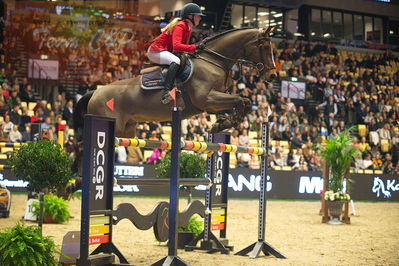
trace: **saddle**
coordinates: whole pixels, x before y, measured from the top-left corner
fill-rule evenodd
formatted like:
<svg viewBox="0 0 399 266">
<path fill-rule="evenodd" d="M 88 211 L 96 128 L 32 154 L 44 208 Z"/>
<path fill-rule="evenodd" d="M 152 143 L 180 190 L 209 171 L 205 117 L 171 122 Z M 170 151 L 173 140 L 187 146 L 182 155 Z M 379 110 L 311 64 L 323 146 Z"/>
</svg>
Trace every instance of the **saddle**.
<svg viewBox="0 0 399 266">
<path fill-rule="evenodd" d="M 168 65 L 161 65 L 152 63 L 150 64 L 145 64 L 143 69 L 140 72 L 141 76 L 140 79 L 140 85 L 143 90 L 159 90 L 165 88 L 164 81 L 165 76 L 167 72 Z M 191 61 L 186 54 L 178 54 L 181 61 L 176 80 L 178 83 L 183 84 L 189 79 L 191 78 L 193 71 L 193 65 Z"/>
</svg>

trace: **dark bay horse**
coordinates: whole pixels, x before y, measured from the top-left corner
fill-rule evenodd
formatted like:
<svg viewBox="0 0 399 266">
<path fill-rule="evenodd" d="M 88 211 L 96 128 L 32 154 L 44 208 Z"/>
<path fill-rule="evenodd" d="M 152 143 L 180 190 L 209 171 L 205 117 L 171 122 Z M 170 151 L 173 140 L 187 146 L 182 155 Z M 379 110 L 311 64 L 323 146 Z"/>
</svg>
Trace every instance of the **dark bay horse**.
<svg viewBox="0 0 399 266">
<path fill-rule="evenodd" d="M 177 105 L 183 108 L 182 116 L 186 118 L 204 111 L 215 112 L 230 110 L 231 113 L 218 120 L 213 126 L 212 131 L 217 132 L 237 126 L 251 109 L 251 104 L 248 99 L 226 93 L 228 88 L 226 84 L 230 70 L 235 63 L 239 62 L 251 65 L 257 69 L 261 78 L 268 80 L 276 74 L 273 56 L 273 50 L 269 34 L 274 29 L 268 28 L 267 30 L 259 29 L 236 29 L 228 31 L 204 39 L 205 49 L 191 56 L 194 67 L 194 71 L 190 79 L 181 85 L 182 95 L 177 97 Z M 74 117 L 74 126 L 78 141 L 83 123 L 83 114 L 87 113 L 116 118 L 116 137 L 134 137 L 137 123 L 148 121 L 171 121 L 171 105 L 165 105 L 161 103 L 162 90 L 144 90 L 140 88 L 140 77 L 135 78 L 117 81 L 86 94 L 81 99 L 75 106 Z M 113 108 L 108 106 L 111 100 Z"/>
</svg>

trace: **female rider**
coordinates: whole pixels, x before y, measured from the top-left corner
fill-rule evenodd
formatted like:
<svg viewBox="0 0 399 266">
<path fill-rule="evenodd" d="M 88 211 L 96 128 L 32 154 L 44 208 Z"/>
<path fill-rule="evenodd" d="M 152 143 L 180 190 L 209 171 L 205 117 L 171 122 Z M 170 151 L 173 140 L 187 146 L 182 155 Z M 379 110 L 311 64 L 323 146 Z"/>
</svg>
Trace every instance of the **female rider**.
<svg viewBox="0 0 399 266">
<path fill-rule="evenodd" d="M 194 53 L 199 49 L 203 49 L 204 47 L 203 43 L 189 45 L 188 43 L 191 36 L 193 26 L 197 26 L 199 23 L 203 15 L 199 6 L 193 3 L 188 3 L 181 9 L 181 17 L 173 19 L 167 26 L 163 28 L 161 34 L 149 43 L 149 47 L 147 53 L 148 58 L 153 62 L 162 65 L 169 65 L 168 71 L 165 78 L 165 92 L 161 100 L 163 104 L 169 103 L 172 99 L 170 92 L 173 86 L 176 75 L 180 65 L 180 59 L 172 52 L 183 52 Z"/>
</svg>

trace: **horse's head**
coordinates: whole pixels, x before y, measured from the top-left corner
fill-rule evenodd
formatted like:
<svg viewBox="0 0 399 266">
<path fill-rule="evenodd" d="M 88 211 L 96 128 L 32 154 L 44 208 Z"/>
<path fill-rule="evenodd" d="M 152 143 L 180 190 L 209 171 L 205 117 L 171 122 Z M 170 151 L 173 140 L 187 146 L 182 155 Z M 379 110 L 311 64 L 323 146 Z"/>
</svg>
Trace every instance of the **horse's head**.
<svg viewBox="0 0 399 266">
<path fill-rule="evenodd" d="M 260 29 L 255 38 L 251 39 L 248 43 L 244 48 L 245 58 L 255 63 L 256 67 L 259 72 L 260 77 L 264 78 L 269 81 L 273 79 L 277 76 L 275 62 L 274 63 L 273 46 L 269 34 L 274 31 L 274 27 L 270 27 L 267 29 Z"/>
</svg>

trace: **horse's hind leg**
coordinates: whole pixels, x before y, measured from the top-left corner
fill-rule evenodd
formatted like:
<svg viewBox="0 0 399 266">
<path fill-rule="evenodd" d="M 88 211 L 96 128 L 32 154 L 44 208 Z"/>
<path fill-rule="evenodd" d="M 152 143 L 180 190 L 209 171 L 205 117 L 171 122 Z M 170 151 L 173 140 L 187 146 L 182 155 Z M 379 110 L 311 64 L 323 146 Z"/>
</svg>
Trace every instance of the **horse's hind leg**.
<svg viewBox="0 0 399 266">
<path fill-rule="evenodd" d="M 132 138 L 136 136 L 136 130 L 137 122 L 134 122 L 130 121 L 128 122 L 123 124 L 117 125 L 117 134 L 116 132 L 117 137 L 119 137 Z"/>
</svg>

